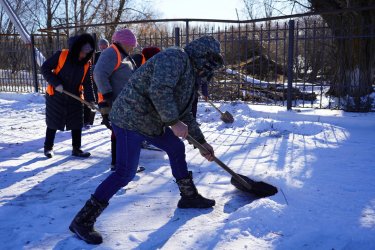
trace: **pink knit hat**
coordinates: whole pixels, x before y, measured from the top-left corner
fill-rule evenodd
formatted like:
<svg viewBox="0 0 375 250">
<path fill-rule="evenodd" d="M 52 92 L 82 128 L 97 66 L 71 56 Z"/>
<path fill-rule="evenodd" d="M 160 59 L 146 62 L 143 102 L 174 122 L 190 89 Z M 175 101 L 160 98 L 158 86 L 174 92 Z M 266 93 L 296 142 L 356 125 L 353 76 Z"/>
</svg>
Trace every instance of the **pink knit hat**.
<svg viewBox="0 0 375 250">
<path fill-rule="evenodd" d="M 131 30 L 124 28 L 126 29 L 122 29 L 115 32 L 112 37 L 112 42 L 118 42 L 127 45 L 135 47 L 137 46 L 137 40 L 135 36 Z"/>
</svg>

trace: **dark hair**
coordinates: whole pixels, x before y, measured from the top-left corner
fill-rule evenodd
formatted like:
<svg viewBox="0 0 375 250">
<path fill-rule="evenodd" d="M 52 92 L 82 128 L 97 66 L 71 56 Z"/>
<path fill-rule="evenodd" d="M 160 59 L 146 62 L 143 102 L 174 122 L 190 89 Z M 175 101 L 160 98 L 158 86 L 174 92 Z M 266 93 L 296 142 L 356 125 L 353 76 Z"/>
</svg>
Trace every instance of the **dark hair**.
<svg viewBox="0 0 375 250">
<path fill-rule="evenodd" d="M 147 62 L 147 60 L 148 60 L 156 54 L 160 52 L 161 50 L 157 47 L 147 47 L 142 50 L 142 54 L 143 54 Z"/>
<path fill-rule="evenodd" d="M 82 33 L 84 34 L 77 35 L 69 38 L 68 42 L 69 48 L 69 58 L 75 62 L 84 64 L 88 62 L 91 58 L 93 54 L 94 51 L 89 52 L 83 60 L 79 61 L 79 57 L 81 50 L 84 45 L 88 43 L 93 48 L 95 48 L 95 43 L 94 39 L 91 35 L 87 33 Z"/>
</svg>

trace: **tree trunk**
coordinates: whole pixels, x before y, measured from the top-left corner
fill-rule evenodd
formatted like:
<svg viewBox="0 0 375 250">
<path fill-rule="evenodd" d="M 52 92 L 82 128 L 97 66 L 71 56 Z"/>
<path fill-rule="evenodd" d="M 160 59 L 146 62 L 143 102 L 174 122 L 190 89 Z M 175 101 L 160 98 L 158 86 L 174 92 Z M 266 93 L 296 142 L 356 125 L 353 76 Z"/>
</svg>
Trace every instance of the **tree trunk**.
<svg viewBox="0 0 375 250">
<path fill-rule="evenodd" d="M 121 21 L 121 17 L 124 11 L 126 0 L 120 0 L 119 3 L 119 5 L 115 19 L 112 21 L 115 23 L 117 23 Z M 114 33 L 117 26 L 118 25 L 111 25 L 109 31 L 111 37 L 113 33 Z"/>
<path fill-rule="evenodd" d="M 337 62 L 339 63 L 333 83 L 329 93 L 334 96 L 343 98 L 342 104 L 347 111 L 367 112 L 371 110 L 371 102 L 370 95 L 373 91 L 372 84 L 374 83 L 375 49 L 374 38 L 357 38 L 355 39 L 338 39 L 335 41 L 337 46 Z M 364 32 L 366 30 L 360 29 Z"/>
<path fill-rule="evenodd" d="M 78 10 L 78 0 L 73 0 L 73 4 L 74 22 L 75 25 L 78 25 L 78 13 L 79 15 Z M 75 28 L 75 33 L 77 33 L 77 28 Z"/>
<path fill-rule="evenodd" d="M 373 91 L 372 84 L 374 83 L 375 63 L 375 32 L 374 28 L 375 22 L 375 10 L 356 11 L 333 15 L 321 15 L 331 29 L 336 47 L 336 66 L 335 75 L 328 94 L 340 98 L 339 106 L 347 111 L 364 112 L 370 111 L 372 102 L 370 95 Z M 375 1 L 363 1 L 359 0 L 355 1 L 337 0 L 310 0 L 312 7 L 316 10 L 338 9 L 352 7 L 363 7 L 373 5 Z"/>
<path fill-rule="evenodd" d="M 52 28 L 52 21 L 53 17 L 52 10 L 52 0 L 47 0 L 46 7 L 47 8 L 46 11 L 47 16 L 46 23 L 46 28 L 48 29 Z M 53 46 L 53 39 L 50 33 L 47 33 L 47 44 L 48 48 L 52 48 Z"/>
<path fill-rule="evenodd" d="M 66 24 L 64 25 L 68 26 L 69 24 L 69 11 L 68 13 L 69 7 L 69 0 L 65 0 L 65 22 Z M 69 29 L 66 29 L 65 32 L 68 37 L 69 37 Z"/>
<path fill-rule="evenodd" d="M 85 23 L 85 19 L 84 21 L 85 16 L 84 14 L 85 4 L 85 0 L 81 0 L 80 3 L 80 21 L 79 25 L 84 25 Z M 79 32 L 83 32 L 84 30 L 83 26 L 82 28 L 81 26 L 79 29 Z"/>
</svg>

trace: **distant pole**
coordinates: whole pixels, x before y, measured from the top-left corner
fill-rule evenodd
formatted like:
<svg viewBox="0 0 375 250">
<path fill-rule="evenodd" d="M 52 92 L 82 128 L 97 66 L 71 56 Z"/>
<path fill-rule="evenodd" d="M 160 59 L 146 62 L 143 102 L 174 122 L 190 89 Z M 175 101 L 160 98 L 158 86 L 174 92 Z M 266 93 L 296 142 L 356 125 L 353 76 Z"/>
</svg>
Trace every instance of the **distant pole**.
<svg viewBox="0 0 375 250">
<path fill-rule="evenodd" d="M 60 49 L 60 33 L 59 29 L 56 29 L 56 50 L 55 51 Z"/>
<path fill-rule="evenodd" d="M 186 46 L 189 42 L 189 21 L 186 21 Z"/>
<path fill-rule="evenodd" d="M 37 60 L 36 56 L 35 41 L 33 33 L 30 37 L 31 38 L 32 62 L 33 77 L 34 81 L 34 91 L 37 93 L 39 91 L 38 86 L 37 67 L 37 63 L 36 62 Z"/>
<path fill-rule="evenodd" d="M 293 77 L 293 69 L 294 49 L 294 33 L 295 21 L 293 20 L 289 20 L 289 24 L 288 51 L 288 66 L 287 64 L 288 69 L 287 73 L 288 75 L 288 79 L 287 98 L 287 110 L 291 110 L 292 108 L 292 97 Z"/>
<path fill-rule="evenodd" d="M 97 52 L 99 50 L 98 45 L 98 41 L 97 34 L 96 33 L 92 33 L 93 39 L 94 37 L 95 44 L 95 48 L 94 48 Z"/>
<path fill-rule="evenodd" d="M 175 46 L 180 47 L 180 29 L 179 27 L 175 27 L 175 33 L 174 31 L 175 39 Z"/>
</svg>

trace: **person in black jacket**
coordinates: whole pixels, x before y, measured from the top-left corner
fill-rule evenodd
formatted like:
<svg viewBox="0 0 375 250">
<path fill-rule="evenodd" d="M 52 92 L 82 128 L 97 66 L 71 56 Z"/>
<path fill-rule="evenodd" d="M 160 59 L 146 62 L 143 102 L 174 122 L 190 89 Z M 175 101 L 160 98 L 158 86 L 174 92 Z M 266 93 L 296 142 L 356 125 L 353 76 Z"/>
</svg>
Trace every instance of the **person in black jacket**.
<svg viewBox="0 0 375 250">
<path fill-rule="evenodd" d="M 44 145 L 44 153 L 46 157 L 53 158 L 53 150 L 55 135 L 57 130 L 71 130 L 73 151 L 71 155 L 79 157 L 90 157 L 90 152 L 84 152 L 80 149 L 81 145 L 81 138 L 83 123 L 83 104 L 69 96 L 63 93 L 63 89 L 75 95 L 80 96 L 83 86 L 84 97 L 87 102 L 95 102 L 92 83 L 90 76 L 90 62 L 95 44 L 93 37 L 88 34 L 82 34 L 69 39 L 69 50 L 58 51 L 43 63 L 41 70 L 43 76 L 49 85 L 46 92 L 46 123 L 47 127 Z M 65 61 L 63 55 L 67 55 Z"/>
</svg>

